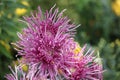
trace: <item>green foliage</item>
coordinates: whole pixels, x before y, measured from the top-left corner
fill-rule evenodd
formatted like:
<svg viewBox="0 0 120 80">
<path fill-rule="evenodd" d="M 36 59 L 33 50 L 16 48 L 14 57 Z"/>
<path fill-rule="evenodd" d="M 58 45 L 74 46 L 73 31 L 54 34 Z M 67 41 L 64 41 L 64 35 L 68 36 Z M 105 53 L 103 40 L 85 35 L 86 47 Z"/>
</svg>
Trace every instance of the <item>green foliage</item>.
<svg viewBox="0 0 120 80">
<path fill-rule="evenodd" d="M 86 43 L 95 47 L 95 49 L 99 50 L 100 54 L 100 56 L 104 59 L 102 59 L 105 71 L 104 74 L 104 80 L 119 80 L 120 78 L 120 57 L 119 59 L 120 53 L 120 17 L 115 14 L 112 9 L 112 1 L 116 1 L 114 0 L 51 0 L 33 0 L 35 1 L 29 0 L 1 0 L 0 3 L 0 79 L 4 80 L 2 76 L 6 73 L 8 73 L 8 65 L 12 64 L 12 60 L 15 60 L 15 57 L 14 57 L 16 53 L 10 43 L 13 42 L 14 42 L 18 39 L 17 38 L 16 32 L 20 31 L 22 28 L 26 26 L 18 21 L 18 19 L 22 19 L 22 16 L 27 15 L 25 14 L 30 15 L 30 11 L 35 10 L 36 10 L 39 5 L 42 9 L 44 12 L 46 9 L 50 9 L 56 2 L 57 7 L 61 8 L 59 9 L 61 10 L 65 8 L 68 10 L 64 13 L 70 18 L 71 18 L 71 22 L 74 21 L 78 24 L 80 23 L 81 25 L 77 30 L 76 40 L 82 45 Z M 23 3 L 21 2 L 26 1 Z M 119 7 L 118 11 L 120 9 Z"/>
<path fill-rule="evenodd" d="M 9 69 L 8 71 L 8 64 L 9 66 L 11 62 L 14 58 L 14 56 L 16 53 L 13 49 L 12 45 L 11 47 L 11 42 L 17 41 L 15 40 L 17 39 L 16 32 L 21 30 L 19 29 L 23 27 L 21 26 L 24 26 L 25 25 L 19 24 L 18 19 L 22 18 L 20 17 L 22 16 L 17 16 L 15 13 L 15 11 L 17 7 L 26 8 L 24 5 L 20 4 L 20 2 L 16 2 L 15 0 L 1 0 L 0 3 L 0 80 L 3 80 L 4 75 L 7 73 L 8 73 Z"/>
</svg>

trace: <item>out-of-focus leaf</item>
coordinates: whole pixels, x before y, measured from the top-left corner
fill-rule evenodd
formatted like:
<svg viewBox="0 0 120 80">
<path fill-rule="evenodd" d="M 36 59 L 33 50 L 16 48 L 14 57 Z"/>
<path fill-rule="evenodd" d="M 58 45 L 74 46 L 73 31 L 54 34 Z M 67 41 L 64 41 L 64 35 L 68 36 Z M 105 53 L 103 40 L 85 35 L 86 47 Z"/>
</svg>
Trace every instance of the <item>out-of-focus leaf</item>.
<svg viewBox="0 0 120 80">
<path fill-rule="evenodd" d="M 8 52 L 4 46 L 0 44 L 0 54 L 2 54 L 7 57 L 9 58 L 13 58 L 12 57 L 9 51 Z"/>
</svg>

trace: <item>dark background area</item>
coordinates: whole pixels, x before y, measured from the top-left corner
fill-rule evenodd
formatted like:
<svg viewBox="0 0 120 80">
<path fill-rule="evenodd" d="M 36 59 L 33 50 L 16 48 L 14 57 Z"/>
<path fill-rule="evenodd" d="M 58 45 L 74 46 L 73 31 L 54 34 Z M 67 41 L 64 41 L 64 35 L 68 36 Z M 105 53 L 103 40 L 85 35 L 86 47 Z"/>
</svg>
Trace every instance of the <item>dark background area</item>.
<svg viewBox="0 0 120 80">
<path fill-rule="evenodd" d="M 80 44 L 82 46 L 86 43 L 91 46 L 93 46 L 96 51 L 99 51 L 100 55 L 102 59 L 104 69 L 106 70 L 104 73 L 104 80 L 120 80 L 120 33 L 120 0 L 0 0 L 0 80 L 4 80 L 4 75 L 7 73 L 9 73 L 8 65 L 13 65 L 16 63 L 17 63 L 15 55 L 18 53 L 14 50 L 12 44 L 11 46 L 11 42 L 13 42 L 17 41 L 18 37 L 17 37 L 16 33 L 21 31 L 22 28 L 26 27 L 26 25 L 20 22 L 19 23 L 19 19 L 23 19 L 22 16 L 29 15 L 31 11 L 37 10 L 38 5 L 39 6 L 41 7 L 43 12 L 45 12 L 46 9 L 50 9 L 55 3 L 57 8 L 58 7 L 60 11 L 64 8 L 68 10 L 63 14 L 66 15 L 70 18 L 72 22 L 75 22 L 75 24 L 80 24 L 82 25 L 78 28 L 77 29 L 77 33 L 75 38 Z"/>
</svg>

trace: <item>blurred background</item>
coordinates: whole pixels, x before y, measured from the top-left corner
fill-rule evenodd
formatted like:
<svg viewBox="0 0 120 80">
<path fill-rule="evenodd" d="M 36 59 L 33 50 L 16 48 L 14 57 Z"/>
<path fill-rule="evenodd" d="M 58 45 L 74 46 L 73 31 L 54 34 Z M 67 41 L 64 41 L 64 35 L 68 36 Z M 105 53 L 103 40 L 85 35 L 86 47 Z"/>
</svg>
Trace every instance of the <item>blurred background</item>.
<svg viewBox="0 0 120 80">
<path fill-rule="evenodd" d="M 37 7 L 40 6 L 44 12 L 46 9 L 50 9 L 56 2 L 57 7 L 59 7 L 60 11 L 65 8 L 67 9 L 67 10 L 64 15 L 67 15 L 71 20 L 77 24 L 81 24 L 81 26 L 77 29 L 77 33 L 75 39 L 82 45 L 86 43 L 94 47 L 95 50 L 99 50 L 103 62 L 104 68 L 107 71 L 105 72 L 104 73 L 104 80 L 120 80 L 120 0 L 0 0 L 0 80 L 5 80 L 3 76 L 7 73 L 9 73 L 8 65 L 12 65 L 16 63 L 16 59 L 15 55 L 18 53 L 13 49 L 13 47 L 11 44 L 11 42 L 13 42 L 17 41 L 18 37 L 17 38 L 16 32 L 20 32 L 22 28 L 26 27 L 26 25 L 18 21 L 19 19 L 23 19 L 22 16 L 29 15 L 31 11 L 37 10 Z"/>
</svg>

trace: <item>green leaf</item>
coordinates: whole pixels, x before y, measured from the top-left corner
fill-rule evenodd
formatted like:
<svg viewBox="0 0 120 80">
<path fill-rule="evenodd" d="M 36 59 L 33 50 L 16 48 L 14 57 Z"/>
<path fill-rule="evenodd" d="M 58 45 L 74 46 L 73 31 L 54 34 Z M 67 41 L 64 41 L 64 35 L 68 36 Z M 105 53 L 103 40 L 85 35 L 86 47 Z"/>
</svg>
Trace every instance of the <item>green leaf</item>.
<svg viewBox="0 0 120 80">
<path fill-rule="evenodd" d="M 10 53 L 4 46 L 0 44 L 0 54 L 2 54 L 8 58 L 10 58 L 11 60 L 12 57 Z"/>
</svg>

